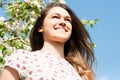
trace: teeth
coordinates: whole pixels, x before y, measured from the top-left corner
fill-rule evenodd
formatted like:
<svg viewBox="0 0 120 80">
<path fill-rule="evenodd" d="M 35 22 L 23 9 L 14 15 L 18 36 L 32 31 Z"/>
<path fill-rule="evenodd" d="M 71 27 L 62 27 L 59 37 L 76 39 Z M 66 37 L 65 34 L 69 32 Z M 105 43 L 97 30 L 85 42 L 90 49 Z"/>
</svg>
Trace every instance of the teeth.
<svg viewBox="0 0 120 80">
<path fill-rule="evenodd" d="M 68 31 L 68 27 L 60 27 L 56 26 L 54 27 L 55 31 L 57 29 L 64 29 L 66 33 Z"/>
</svg>

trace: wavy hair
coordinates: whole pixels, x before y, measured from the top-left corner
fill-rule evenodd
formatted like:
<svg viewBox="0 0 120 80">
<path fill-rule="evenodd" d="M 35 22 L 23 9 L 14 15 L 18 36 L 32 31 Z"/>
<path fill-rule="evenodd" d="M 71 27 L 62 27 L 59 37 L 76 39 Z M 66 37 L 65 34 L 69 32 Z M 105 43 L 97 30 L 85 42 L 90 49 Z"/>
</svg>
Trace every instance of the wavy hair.
<svg viewBox="0 0 120 80">
<path fill-rule="evenodd" d="M 72 32 L 71 36 L 67 42 L 65 43 L 64 50 L 64 54 L 65 58 L 77 71 L 82 78 L 84 80 L 95 80 L 94 73 L 92 69 L 92 65 L 94 61 L 94 55 L 93 46 L 91 44 L 92 41 L 88 32 L 78 18 L 74 13 L 67 5 L 60 3 L 51 3 L 41 12 L 40 16 L 41 15 L 37 20 L 34 26 L 31 31 L 30 36 L 30 40 L 32 51 L 40 50 L 43 46 L 44 41 L 42 33 L 38 32 L 38 30 L 42 27 L 44 19 L 46 16 L 49 10 L 54 7 L 61 7 L 65 9 L 70 15 L 72 20 L 71 22 L 72 26 Z"/>
</svg>

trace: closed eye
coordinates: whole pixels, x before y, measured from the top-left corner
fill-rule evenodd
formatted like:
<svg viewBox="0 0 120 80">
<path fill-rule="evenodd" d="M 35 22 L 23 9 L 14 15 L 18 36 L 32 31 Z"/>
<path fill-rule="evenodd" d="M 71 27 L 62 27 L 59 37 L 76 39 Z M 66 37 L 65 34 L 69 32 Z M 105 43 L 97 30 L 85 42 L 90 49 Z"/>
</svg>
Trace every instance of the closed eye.
<svg viewBox="0 0 120 80">
<path fill-rule="evenodd" d="M 68 18 L 65 20 L 71 22 L 71 19 Z"/>
<path fill-rule="evenodd" d="M 52 18 L 60 18 L 57 16 L 52 16 Z"/>
</svg>

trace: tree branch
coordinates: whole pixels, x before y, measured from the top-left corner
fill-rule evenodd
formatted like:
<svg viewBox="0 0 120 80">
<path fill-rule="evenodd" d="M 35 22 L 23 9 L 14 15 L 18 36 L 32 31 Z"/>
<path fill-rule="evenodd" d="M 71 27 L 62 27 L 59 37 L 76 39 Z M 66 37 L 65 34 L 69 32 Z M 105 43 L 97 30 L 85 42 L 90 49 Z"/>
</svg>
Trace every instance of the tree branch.
<svg viewBox="0 0 120 80">
<path fill-rule="evenodd" d="M 7 22 L 13 19 L 14 17 L 15 16 L 11 17 L 10 19 L 3 21 L 6 22 Z"/>
<path fill-rule="evenodd" d="M 26 42 L 19 37 L 17 37 L 13 39 L 9 39 L 9 41 L 20 40 L 20 42 L 28 46 L 29 46 L 31 45 L 27 42 Z M 7 40 L 3 40 L 3 42 L 7 42 Z"/>
</svg>

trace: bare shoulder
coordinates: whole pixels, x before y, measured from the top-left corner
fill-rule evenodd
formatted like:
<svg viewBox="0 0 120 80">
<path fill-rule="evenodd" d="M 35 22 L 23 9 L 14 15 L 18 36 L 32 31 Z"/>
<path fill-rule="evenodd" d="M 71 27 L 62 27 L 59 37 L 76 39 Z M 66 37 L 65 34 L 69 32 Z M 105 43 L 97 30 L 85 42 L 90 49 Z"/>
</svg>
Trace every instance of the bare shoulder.
<svg viewBox="0 0 120 80">
<path fill-rule="evenodd" d="M 6 66 L 2 71 L 1 78 L 1 80 L 20 80 L 19 75 L 16 69 L 14 69 L 10 67 Z"/>
</svg>

